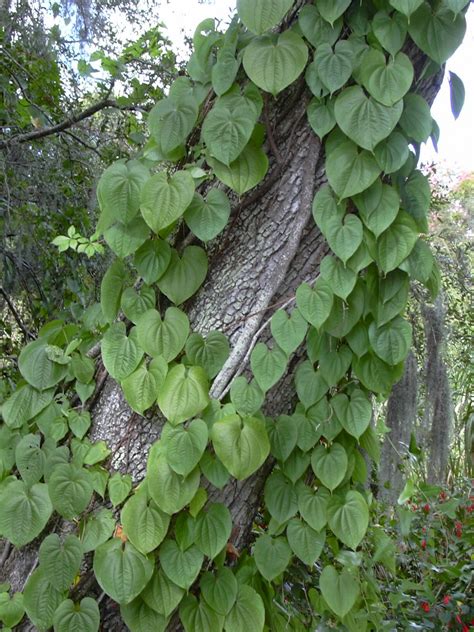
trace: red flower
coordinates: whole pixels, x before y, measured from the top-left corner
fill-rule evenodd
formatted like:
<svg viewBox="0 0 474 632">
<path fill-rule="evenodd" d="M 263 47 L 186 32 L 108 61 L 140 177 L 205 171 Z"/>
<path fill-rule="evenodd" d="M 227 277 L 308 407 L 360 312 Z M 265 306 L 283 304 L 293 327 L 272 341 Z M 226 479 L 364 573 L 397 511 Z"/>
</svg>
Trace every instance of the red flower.
<svg viewBox="0 0 474 632">
<path fill-rule="evenodd" d="M 422 529 L 422 533 L 425 534 L 426 534 L 427 529 L 425 528 L 427 527 L 423 527 Z"/>
<path fill-rule="evenodd" d="M 456 521 L 455 524 L 455 533 L 457 537 L 461 537 L 462 536 L 463 526 L 462 528 L 462 523 L 458 521 Z"/>
<path fill-rule="evenodd" d="M 469 627 L 465 624 L 463 624 L 462 628 L 462 632 L 469 632 Z"/>
<path fill-rule="evenodd" d="M 421 547 L 424 551 L 426 548 L 426 541 L 424 538 L 421 542 Z"/>
<path fill-rule="evenodd" d="M 426 514 L 429 513 L 430 509 L 430 505 L 429 504 L 425 504 L 423 507 L 423 510 Z"/>
<path fill-rule="evenodd" d="M 444 501 L 447 497 L 446 492 L 443 490 L 442 490 L 439 495 L 439 499 L 440 501 Z"/>
<path fill-rule="evenodd" d="M 428 603 L 426 602 L 421 602 L 421 607 L 426 613 L 430 612 L 430 607 Z"/>
<path fill-rule="evenodd" d="M 443 598 L 443 604 L 448 605 L 451 599 L 451 596 L 449 595 L 445 595 Z"/>
</svg>

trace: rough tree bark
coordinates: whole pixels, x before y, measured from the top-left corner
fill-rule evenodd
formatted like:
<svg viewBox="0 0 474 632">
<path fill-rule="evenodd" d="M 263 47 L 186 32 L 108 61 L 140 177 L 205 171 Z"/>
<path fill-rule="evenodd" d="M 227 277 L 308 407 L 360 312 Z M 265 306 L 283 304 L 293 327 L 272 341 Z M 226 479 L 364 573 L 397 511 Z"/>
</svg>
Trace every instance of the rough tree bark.
<svg viewBox="0 0 474 632">
<path fill-rule="evenodd" d="M 260 335 L 264 340 L 267 329 L 262 327 L 280 305 L 293 298 L 299 283 L 317 278 L 320 260 L 328 253 L 328 248 L 311 215 L 312 200 L 319 187 L 325 183 L 324 154 L 321 143 L 309 127 L 305 113 L 311 94 L 302 79 L 275 100 L 269 99 L 268 110 L 267 147 L 270 163 L 268 174 L 259 187 L 239 200 L 234 197 L 233 211 L 227 228 L 209 249 L 209 272 L 205 283 L 197 294 L 185 307 L 190 319 L 192 329 L 204 333 L 215 328 L 229 335 L 232 348 L 231 356 L 214 383 L 212 397 L 221 397 L 234 376 L 245 370 L 249 354 Z M 111 468 L 130 471 L 136 482 L 144 476 L 149 446 L 159 437 L 162 421 L 158 418 L 140 417 L 131 411 L 116 383 L 109 377 L 105 382 L 93 410 L 92 440 L 105 439 L 112 450 Z M 252 522 L 259 505 L 264 484 L 273 464 L 268 461 L 255 475 L 244 481 L 231 483 L 221 491 L 210 491 L 211 500 L 225 503 L 230 509 L 235 527 L 231 541 L 238 550 L 250 544 Z M 15 590 L 21 590 L 37 559 L 37 547 L 34 542 L 20 551 L 12 551 L 0 571 L 0 581 L 8 579 Z M 297 353 L 285 377 L 267 396 L 266 412 L 270 415 L 283 414 L 290 410 L 294 397 L 291 377 L 298 360 Z M 118 615 L 118 607 L 106 598 L 102 600 L 102 630 L 120 632 L 127 629 Z M 442 72 L 422 81 L 415 79 L 418 91 L 431 103 L 441 84 Z M 426 58 L 410 43 L 406 48 L 419 78 Z M 19 630 L 33 629 L 25 622 Z M 52 523 L 50 527 L 60 529 L 60 525 Z M 170 629 L 182 629 L 172 623 Z M 306 0 L 299 0 L 297 10 Z"/>
</svg>

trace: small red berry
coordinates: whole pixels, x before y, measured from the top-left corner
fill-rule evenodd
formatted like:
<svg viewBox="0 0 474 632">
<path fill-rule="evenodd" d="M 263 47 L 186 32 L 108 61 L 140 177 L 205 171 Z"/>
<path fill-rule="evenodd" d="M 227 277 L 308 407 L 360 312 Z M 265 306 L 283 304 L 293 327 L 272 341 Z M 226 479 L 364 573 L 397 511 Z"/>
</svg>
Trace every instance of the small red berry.
<svg viewBox="0 0 474 632">
<path fill-rule="evenodd" d="M 448 605 L 450 603 L 451 597 L 450 595 L 445 595 L 443 598 L 443 604 Z"/>
<path fill-rule="evenodd" d="M 426 513 L 429 513 L 430 509 L 430 505 L 429 504 L 425 504 L 423 507 L 423 511 Z"/>
<path fill-rule="evenodd" d="M 421 607 L 424 611 L 428 613 L 430 611 L 430 607 L 428 603 L 426 602 L 421 602 Z"/>
<path fill-rule="evenodd" d="M 427 544 L 425 539 L 424 538 L 421 542 L 421 547 L 424 551 L 426 548 L 426 544 Z"/>
</svg>

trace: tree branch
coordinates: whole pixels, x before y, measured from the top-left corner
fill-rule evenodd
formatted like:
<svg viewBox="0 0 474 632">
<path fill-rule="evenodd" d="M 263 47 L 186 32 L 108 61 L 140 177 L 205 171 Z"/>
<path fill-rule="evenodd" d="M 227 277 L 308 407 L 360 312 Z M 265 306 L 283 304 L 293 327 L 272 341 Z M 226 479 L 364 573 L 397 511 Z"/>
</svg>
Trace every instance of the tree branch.
<svg viewBox="0 0 474 632">
<path fill-rule="evenodd" d="M 24 324 L 16 308 L 10 298 L 6 292 L 3 287 L 0 287 L 0 294 L 4 299 L 17 324 L 23 333 L 26 340 L 31 339 L 35 339 L 35 336 L 27 328 Z"/>
</svg>

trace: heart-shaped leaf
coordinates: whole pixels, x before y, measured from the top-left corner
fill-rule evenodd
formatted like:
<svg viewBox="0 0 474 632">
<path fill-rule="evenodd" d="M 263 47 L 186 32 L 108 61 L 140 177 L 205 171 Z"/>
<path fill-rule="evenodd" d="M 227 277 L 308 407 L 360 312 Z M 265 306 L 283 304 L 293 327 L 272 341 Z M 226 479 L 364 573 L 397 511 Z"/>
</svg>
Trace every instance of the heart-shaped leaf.
<svg viewBox="0 0 474 632">
<path fill-rule="evenodd" d="M 401 376 L 400 368 L 404 365 L 393 367 L 387 364 L 374 354 L 369 352 L 360 358 L 355 358 L 353 364 L 353 370 L 355 375 L 367 389 L 377 393 L 388 395 L 392 386 Z"/>
<path fill-rule="evenodd" d="M 313 451 L 311 459 L 311 465 L 315 474 L 319 479 L 328 489 L 332 491 L 341 483 L 345 476 L 348 464 L 348 459 L 346 451 L 342 445 L 338 443 L 334 443 L 333 445 L 327 448 L 321 445 L 317 446 Z"/>
<path fill-rule="evenodd" d="M 23 377 L 34 387 L 40 390 L 44 390 L 50 388 L 58 383 L 64 376 L 67 370 L 66 365 L 56 363 L 48 357 L 48 345 L 44 339 L 41 338 L 26 345 L 22 350 L 18 359 L 18 367 Z"/>
<path fill-rule="evenodd" d="M 121 520 L 124 532 L 130 541 L 139 551 L 145 555 L 157 548 L 165 538 L 168 528 L 170 520 L 170 516 L 159 509 L 157 505 L 152 500 L 148 499 L 144 492 L 139 492 L 132 496 L 125 504 L 121 513 Z"/>
<path fill-rule="evenodd" d="M 137 161 L 131 161 L 127 163 L 115 162 L 103 172 L 97 187 L 97 195 L 101 209 L 104 215 L 105 225 L 109 225 L 115 221 L 129 222 L 138 214 L 139 210 L 141 193 L 143 186 L 150 176 L 148 169 Z"/>
<path fill-rule="evenodd" d="M 223 624 L 223 617 L 221 616 L 209 606 L 205 600 L 198 600 L 193 594 L 188 594 L 182 601 L 179 608 L 179 616 L 184 628 L 185 632 L 205 632 L 212 630 L 221 631 Z"/>
<path fill-rule="evenodd" d="M 165 455 L 161 454 L 156 458 L 149 458 L 147 469 L 147 482 L 148 490 L 151 496 L 161 510 L 170 515 L 176 513 L 185 507 L 193 498 L 199 486 L 200 478 L 199 468 L 196 468 L 185 478 L 178 474 L 169 466 Z"/>
<path fill-rule="evenodd" d="M 381 326 L 377 327 L 376 323 L 371 323 L 369 330 L 369 338 L 371 345 L 377 356 L 390 365 L 395 365 L 405 360 L 410 348 L 412 339 L 412 328 L 410 324 L 399 315 L 392 320 Z"/>
<path fill-rule="evenodd" d="M 209 157 L 208 161 L 218 179 L 220 180 L 239 195 L 243 194 L 254 187 L 262 181 L 267 172 L 269 163 L 266 155 L 259 144 L 251 140 L 244 149 L 237 159 L 228 166 L 213 158 Z"/>
<path fill-rule="evenodd" d="M 286 461 L 295 447 L 298 439 L 298 427 L 292 417 L 283 415 L 279 417 L 274 421 L 267 421 L 267 431 L 270 439 L 271 451 L 272 455 L 280 461 Z"/>
<path fill-rule="evenodd" d="M 329 387 L 336 386 L 341 379 L 345 376 L 350 366 L 352 359 L 352 353 L 347 345 L 342 345 L 336 350 L 330 351 L 322 355 L 319 362 L 319 369 L 322 376 Z"/>
<path fill-rule="evenodd" d="M 265 619 L 265 610 L 263 602 L 260 596 L 254 589 L 247 585 L 239 583 L 236 600 L 225 620 L 225 628 L 226 632 L 245 632 L 245 630 L 251 630 L 257 632 L 263 632 Z"/>
<path fill-rule="evenodd" d="M 184 590 L 171 581 L 166 575 L 161 568 L 156 567 L 152 578 L 140 596 L 148 606 L 163 616 L 168 617 L 180 602 L 184 594 Z"/>
<path fill-rule="evenodd" d="M 141 595 L 127 604 L 120 605 L 120 614 L 128 629 L 134 632 L 146 632 L 152 630 L 155 632 L 164 632 L 168 626 L 168 620 L 145 602 Z"/>
<path fill-rule="evenodd" d="M 104 239 L 112 251 L 120 258 L 125 258 L 132 254 L 139 249 L 149 236 L 149 228 L 141 217 L 136 217 L 125 225 L 125 223 L 117 222 L 104 231 Z"/>
<path fill-rule="evenodd" d="M 138 340 L 141 347 L 146 353 L 154 357 L 161 356 L 168 362 L 174 359 L 180 352 L 184 346 L 189 333 L 189 320 L 185 313 L 175 307 L 171 307 L 166 310 L 163 320 L 158 311 L 153 309 L 149 310 L 142 315 L 137 323 L 136 327 Z"/>
<path fill-rule="evenodd" d="M 314 132 L 321 138 L 328 134 L 334 127 L 336 123 L 334 112 L 334 102 L 331 98 L 325 102 L 315 98 L 308 104 L 307 113 L 308 120 Z"/>
<path fill-rule="evenodd" d="M 328 180 L 331 186 L 340 198 L 346 198 L 352 196 L 365 190 L 373 183 L 380 173 L 380 169 L 372 155 L 366 151 L 359 151 L 357 145 L 349 141 L 344 141 L 327 154 L 326 163 L 326 168 Z M 360 125 L 359 130 L 365 129 L 364 125 Z"/>
<path fill-rule="evenodd" d="M 346 336 L 356 324 L 362 316 L 365 304 L 365 295 L 363 286 L 359 282 L 345 301 L 339 298 L 335 298 L 331 312 L 325 326 L 325 330 L 332 336 L 339 338 Z"/>
<path fill-rule="evenodd" d="M 25 614 L 23 594 L 16 592 L 11 599 L 8 592 L 0 592 L 0 619 L 7 628 L 12 628 L 20 622 Z"/>
<path fill-rule="evenodd" d="M 207 445 L 208 439 L 208 429 L 206 423 L 199 419 L 193 420 L 185 429 L 182 425 L 175 427 L 166 424 L 162 432 L 161 439 L 166 454 L 166 458 L 171 468 L 177 473 L 185 477 L 194 469 L 199 462 Z"/>
<path fill-rule="evenodd" d="M 317 48 L 315 52 L 314 61 L 318 75 L 322 82 L 329 90 L 331 94 L 346 84 L 352 73 L 355 61 L 355 54 L 351 42 L 347 40 L 343 40 L 336 43 L 334 49 L 328 44 L 321 43 Z"/>
<path fill-rule="evenodd" d="M 237 10 L 239 17 L 243 23 L 249 30 L 258 35 L 262 34 L 279 24 L 292 5 L 292 0 L 271 0 L 269 3 L 268 0 L 237 0 Z"/>
<path fill-rule="evenodd" d="M 23 481 L 12 480 L 2 486 L 0 493 L 0 504 L 2 508 L 0 515 L 0 533 L 17 547 L 21 547 L 34 539 L 43 530 L 52 513 L 53 508 L 49 496 L 47 486 L 41 483 L 36 484 L 29 488 Z"/>
<path fill-rule="evenodd" d="M 315 371 L 311 362 L 307 360 L 298 366 L 295 376 L 295 384 L 297 393 L 299 399 L 306 409 L 307 409 L 317 402 L 325 395 L 329 388 L 329 387 L 319 371 Z"/>
<path fill-rule="evenodd" d="M 354 288 L 357 278 L 356 273 L 348 267 L 338 258 L 328 255 L 322 261 L 320 265 L 320 273 L 322 278 L 328 283 L 335 295 L 336 295 L 343 299 L 347 298 Z"/>
<path fill-rule="evenodd" d="M 360 68 L 360 76 L 363 85 L 372 96 L 378 101 L 386 106 L 392 106 L 402 99 L 409 90 L 413 82 L 414 72 L 413 66 L 409 58 L 405 54 L 400 52 L 393 58 L 387 61 L 383 52 L 375 49 L 369 49 L 364 56 Z"/>
<path fill-rule="evenodd" d="M 466 20 L 463 13 L 454 13 L 442 4 L 433 9 L 428 2 L 423 2 L 416 12 L 411 16 L 408 28 L 410 36 L 419 48 L 440 65 L 448 59 L 460 45 L 466 32 Z"/>
<path fill-rule="evenodd" d="M 224 505 L 220 503 L 214 503 L 208 506 L 207 511 L 201 511 L 196 519 L 195 538 L 196 545 L 201 552 L 212 560 L 222 551 L 230 537 L 232 529 L 232 520 L 229 509 Z"/>
<path fill-rule="evenodd" d="M 48 630 L 52 627 L 54 613 L 65 597 L 65 592 L 57 590 L 49 581 L 41 568 L 37 568 L 30 576 L 27 581 L 23 592 L 25 610 L 28 617 L 33 625 L 41 632 Z"/>
<path fill-rule="evenodd" d="M 430 137 L 433 125 L 433 121 L 429 105 L 423 97 L 413 93 L 409 93 L 404 98 L 404 107 L 399 123 L 405 135 L 419 143 L 424 142 Z"/>
<path fill-rule="evenodd" d="M 316 281 L 313 288 L 308 284 L 304 283 L 299 286 L 296 292 L 296 300 L 298 308 L 304 318 L 312 325 L 318 329 L 322 326 L 327 319 L 331 311 L 333 303 L 334 297 L 331 287 L 325 280 L 321 278 Z"/>
<path fill-rule="evenodd" d="M 217 331 L 210 331 L 204 339 L 199 333 L 193 333 L 186 342 L 185 350 L 187 356 L 192 364 L 199 365 L 205 369 L 210 379 L 214 378 L 223 367 L 230 353 L 230 348 L 228 340 L 225 335 Z"/>
<path fill-rule="evenodd" d="M 364 223 L 373 233 L 377 237 L 392 224 L 398 214 L 400 203 L 399 193 L 391 185 L 382 184 L 380 179 L 377 179 L 371 187 L 362 193 L 354 197 L 354 201 L 358 209 Z"/>
<path fill-rule="evenodd" d="M 411 252 L 418 238 L 418 229 L 413 219 L 405 211 L 400 211 L 395 220 L 380 236 L 377 241 L 377 261 L 384 272 L 387 273 L 396 268 Z"/>
<path fill-rule="evenodd" d="M 204 560 L 204 556 L 194 544 L 183 552 L 174 540 L 167 540 L 160 546 L 159 557 L 161 566 L 164 572 L 173 583 L 186 590 L 191 586 L 198 575 L 201 569 Z"/>
<path fill-rule="evenodd" d="M 289 521 L 286 532 L 289 544 L 295 555 L 305 564 L 312 566 L 319 557 L 323 549 L 326 537 L 324 532 L 317 532 L 304 521 L 295 518 Z"/>
<path fill-rule="evenodd" d="M 85 510 L 91 499 L 93 492 L 93 487 L 91 477 L 87 470 L 72 463 L 65 463 L 56 466 L 48 480 L 48 492 L 55 509 L 60 515 L 69 520 L 74 518 Z"/>
<path fill-rule="evenodd" d="M 337 19 L 332 26 L 321 15 L 316 5 L 312 4 L 308 4 L 303 6 L 298 15 L 298 23 L 305 37 L 315 48 L 326 43 L 332 46 L 338 40 L 342 27 L 342 18 Z"/>
<path fill-rule="evenodd" d="M 228 108 L 218 104 L 211 109 L 205 119 L 202 128 L 202 137 L 211 155 L 224 164 L 228 166 L 240 155 L 250 139 L 255 123 L 252 107 L 245 105 L 241 105 L 235 108 Z"/>
<path fill-rule="evenodd" d="M 428 232 L 428 216 L 431 200 L 431 188 L 427 177 L 420 170 L 414 170 L 402 185 L 402 203 L 403 207 L 414 219 L 420 232 Z"/>
<path fill-rule="evenodd" d="M 201 240 L 206 242 L 214 238 L 223 230 L 227 223 L 231 212 L 230 203 L 228 198 L 224 191 L 214 188 L 210 190 L 205 199 L 200 194 L 195 193 L 191 203 L 185 211 L 184 218 L 187 225 L 194 234 Z"/>
<path fill-rule="evenodd" d="M 285 522 L 290 518 L 295 515 L 298 509 L 297 500 L 298 502 L 297 490 L 294 484 L 280 471 L 274 471 L 267 479 L 264 490 L 265 505 L 272 517 L 276 519 L 280 525 Z"/>
<path fill-rule="evenodd" d="M 359 595 L 359 584 L 345 568 L 340 575 L 332 565 L 325 566 L 320 576 L 319 584 L 322 595 L 329 606 L 334 613 L 341 618 L 345 616 L 353 607 Z"/>
<path fill-rule="evenodd" d="M 359 146 L 372 151 L 378 143 L 389 136 L 400 118 L 404 106 L 401 101 L 389 107 L 365 95 L 363 89 L 358 86 L 353 86 L 343 90 L 336 99 L 334 112 L 337 123 L 344 133 Z"/>
<path fill-rule="evenodd" d="M 295 308 L 289 316 L 284 310 L 281 309 L 276 311 L 271 320 L 271 332 L 278 345 L 285 353 L 289 354 L 296 350 L 303 341 L 305 337 L 308 325 L 306 320 L 302 316 L 299 310 Z"/>
<path fill-rule="evenodd" d="M 193 198 L 195 188 L 193 179 L 188 171 L 178 171 L 169 177 L 165 172 L 160 172 L 149 178 L 143 187 L 141 199 L 141 212 L 145 221 L 156 234 L 167 228 L 183 215 Z"/>
<path fill-rule="evenodd" d="M 245 48 L 243 58 L 243 65 L 248 77 L 259 87 L 275 96 L 299 77 L 306 65 L 308 54 L 308 50 L 302 38 L 293 31 L 286 31 L 279 35 L 268 35 L 253 39 Z"/>
<path fill-rule="evenodd" d="M 96 548 L 93 563 L 94 574 L 100 586 L 112 599 L 121 604 L 130 603 L 144 588 L 152 576 L 154 563 L 137 550 L 133 545 L 128 542 L 123 543 L 120 539 L 114 538 Z"/>
<path fill-rule="evenodd" d="M 166 377 L 168 369 L 168 365 L 162 356 L 158 356 L 151 361 L 148 367 L 143 363 L 131 374 L 121 382 L 122 389 L 127 400 L 132 409 L 141 414 L 155 402 Z"/>
<path fill-rule="evenodd" d="M 231 474 L 240 481 L 247 478 L 261 466 L 269 454 L 270 446 L 264 423 L 261 419 L 249 417 L 241 419 L 238 415 L 230 415 L 214 423 L 211 430 L 211 438 L 216 454 Z"/>
<path fill-rule="evenodd" d="M 143 286 L 138 293 L 134 288 L 127 288 L 123 293 L 121 299 L 121 307 L 124 314 L 128 319 L 135 323 L 136 323 L 142 314 L 155 306 L 156 298 L 154 290 L 147 286 Z"/>
<path fill-rule="evenodd" d="M 373 31 L 379 42 L 392 56 L 395 56 L 402 47 L 406 39 L 408 21 L 405 16 L 398 12 L 394 12 L 391 16 L 388 12 L 381 10 L 376 13 L 372 21 L 372 25 Z"/>
<path fill-rule="evenodd" d="M 233 380 L 230 392 L 231 400 L 237 412 L 243 415 L 251 415 L 257 412 L 261 407 L 265 399 L 265 395 L 254 379 L 249 384 L 244 376 L 239 376 Z"/>
<path fill-rule="evenodd" d="M 355 550 L 362 540 L 366 532 L 368 526 L 369 514 L 367 504 L 363 496 L 358 491 L 350 490 L 344 495 L 333 495 L 330 499 L 327 506 L 328 524 L 333 533 L 347 546 Z"/>
<path fill-rule="evenodd" d="M 201 593 L 204 599 L 218 614 L 227 615 L 233 606 L 237 597 L 238 587 L 238 583 L 230 568 L 226 567 L 222 567 L 213 573 L 209 572 L 204 573 L 200 581 L 200 587 Z"/>
<path fill-rule="evenodd" d="M 358 439 L 365 431 L 369 425 L 372 415 L 372 406 L 366 395 L 359 389 L 355 389 L 349 397 L 341 393 L 332 398 L 331 404 L 338 419 L 347 432 Z"/>
<path fill-rule="evenodd" d="M 363 238 L 363 230 L 362 223 L 356 215 L 352 214 L 348 214 L 341 223 L 337 218 L 329 223 L 327 230 L 326 237 L 329 245 L 332 250 L 345 264 L 348 260 L 355 252 L 361 243 Z"/>
<path fill-rule="evenodd" d="M 51 534 L 42 541 L 39 551 L 39 560 L 45 576 L 56 589 L 61 590 L 67 590 L 72 583 L 79 570 L 83 556 L 83 551 L 81 543 L 77 537 L 71 534 L 65 537 L 63 543 L 57 534 Z"/>
<path fill-rule="evenodd" d="M 176 251 L 172 251 L 170 263 L 165 273 L 158 281 L 158 287 L 171 301 L 177 305 L 181 304 L 190 297 L 195 294 L 206 278 L 208 266 L 208 262 L 206 252 L 201 248 L 197 246 L 189 246 L 184 249 L 181 258 Z"/>
<path fill-rule="evenodd" d="M 258 343 L 253 350 L 250 358 L 251 368 L 257 382 L 264 392 L 268 391 L 272 386 L 276 384 L 283 375 L 287 366 L 288 358 L 285 352 L 281 349 L 277 347 L 270 349 L 263 343 Z"/>
<path fill-rule="evenodd" d="M 306 485 L 298 487 L 298 510 L 305 521 L 316 531 L 321 531 L 327 523 L 327 506 L 330 496 L 328 490 L 322 487 L 315 491 Z"/>
<path fill-rule="evenodd" d="M 292 552 L 285 537 L 274 538 L 266 534 L 258 537 L 254 546 L 253 553 L 256 565 L 261 575 L 270 582 L 278 576 L 282 574 L 287 567 L 292 557 Z"/>
<path fill-rule="evenodd" d="M 134 264 L 138 272 L 147 284 L 153 284 L 163 275 L 167 268 L 171 259 L 171 248 L 167 242 L 159 239 L 146 241 L 137 251 L 134 258 Z"/>
<path fill-rule="evenodd" d="M 84 597 L 79 604 L 75 604 L 71 599 L 67 599 L 60 604 L 54 613 L 53 622 L 55 632 L 69 632 L 75 629 L 84 632 L 98 632 L 100 623 L 100 616 L 99 607 L 97 601 L 89 597 Z"/>
<path fill-rule="evenodd" d="M 410 17 L 412 13 L 416 11 L 420 6 L 423 2 L 423 0 L 389 0 L 391 6 L 401 13 L 408 17 Z"/>
<path fill-rule="evenodd" d="M 350 0 L 318 0 L 318 8 L 323 18 L 332 25 L 344 13 L 350 4 Z"/>
<path fill-rule="evenodd" d="M 190 418 L 195 416 L 207 407 L 209 400 L 209 385 L 206 373 L 202 367 L 196 366 L 187 367 L 179 363 L 169 371 L 161 388 L 158 395 L 158 404 L 164 416 L 173 424 L 181 423 Z"/>
<path fill-rule="evenodd" d="M 182 95 L 178 98 L 168 97 L 157 102 L 151 110 L 148 116 L 148 126 L 152 135 L 160 145 L 164 153 L 168 154 L 185 143 L 186 139 L 193 129 L 197 119 L 199 109 L 199 105 L 196 99 L 190 94 L 186 95 Z"/>
</svg>

